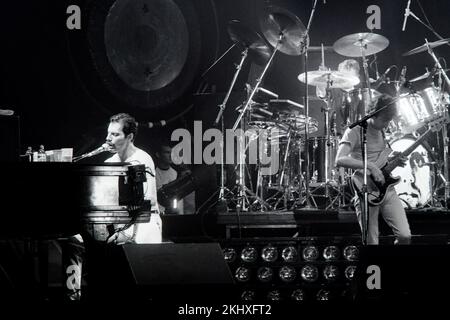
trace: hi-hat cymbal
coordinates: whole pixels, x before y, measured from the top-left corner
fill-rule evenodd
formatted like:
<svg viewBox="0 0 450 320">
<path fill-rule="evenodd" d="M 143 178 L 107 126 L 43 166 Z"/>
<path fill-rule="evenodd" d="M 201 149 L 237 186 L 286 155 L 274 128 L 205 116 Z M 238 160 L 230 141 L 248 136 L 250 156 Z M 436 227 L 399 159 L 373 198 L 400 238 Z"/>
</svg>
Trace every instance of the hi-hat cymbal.
<svg viewBox="0 0 450 320">
<path fill-rule="evenodd" d="M 250 57 L 256 64 L 263 65 L 269 60 L 271 54 L 271 50 L 260 35 L 244 25 L 244 24 L 237 20 L 233 20 L 228 23 L 228 32 L 230 37 L 233 42 L 237 43 L 243 47 L 248 49 L 248 53 Z"/>
<path fill-rule="evenodd" d="M 266 9 L 266 13 L 260 21 L 260 26 L 267 41 L 274 47 L 278 46 L 278 50 L 289 55 L 299 55 L 304 53 L 309 43 L 309 38 L 305 37 L 306 33 L 306 29 L 305 27 L 299 18 L 285 9 L 273 6 L 271 6 Z"/>
<path fill-rule="evenodd" d="M 389 40 L 385 37 L 381 35 L 372 33 L 357 33 L 348 35 L 341 38 L 336 41 L 333 46 L 335 51 L 339 54 L 349 57 L 362 57 L 362 49 L 364 49 L 364 55 L 369 56 L 377 53 L 382 51 L 389 46 Z"/>
<path fill-rule="evenodd" d="M 354 87 L 360 83 L 360 79 L 357 77 L 351 74 L 343 72 L 330 70 L 328 71 L 322 71 L 318 70 L 316 71 L 310 71 L 307 73 L 308 77 L 308 84 L 314 86 L 319 86 L 326 87 L 329 81 L 332 88 L 337 88 L 346 89 Z M 306 73 L 303 73 L 298 76 L 299 81 L 306 83 Z"/>
<path fill-rule="evenodd" d="M 407 56 L 423 52 L 428 50 L 428 47 L 433 48 L 440 46 L 447 43 L 450 43 L 450 38 L 446 38 L 448 39 L 444 39 L 433 42 L 428 42 L 428 46 L 427 44 L 424 44 L 409 51 L 403 54 L 403 56 Z"/>
</svg>

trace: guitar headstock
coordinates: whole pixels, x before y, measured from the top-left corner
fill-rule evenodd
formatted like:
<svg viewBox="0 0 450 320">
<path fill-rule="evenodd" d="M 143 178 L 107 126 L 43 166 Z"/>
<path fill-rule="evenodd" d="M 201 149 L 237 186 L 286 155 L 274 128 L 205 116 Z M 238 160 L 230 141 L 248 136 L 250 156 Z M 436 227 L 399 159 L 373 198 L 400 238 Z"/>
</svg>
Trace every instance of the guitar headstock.
<svg viewBox="0 0 450 320">
<path fill-rule="evenodd" d="M 440 131 L 442 127 L 447 124 L 450 123 L 450 118 L 447 112 L 446 114 L 435 118 L 431 120 L 427 123 L 429 129 L 434 132 Z"/>
</svg>

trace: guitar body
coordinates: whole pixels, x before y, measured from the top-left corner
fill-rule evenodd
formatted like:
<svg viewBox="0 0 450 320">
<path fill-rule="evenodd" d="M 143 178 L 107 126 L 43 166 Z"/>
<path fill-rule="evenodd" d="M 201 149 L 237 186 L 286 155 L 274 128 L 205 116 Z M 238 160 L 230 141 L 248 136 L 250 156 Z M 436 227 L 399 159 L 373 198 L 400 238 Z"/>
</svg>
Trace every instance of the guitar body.
<svg viewBox="0 0 450 320">
<path fill-rule="evenodd" d="M 391 175 L 383 173 L 386 183 L 382 184 L 375 182 L 371 175 L 369 175 L 367 181 L 368 195 L 368 199 L 369 205 L 377 206 L 383 203 L 389 190 L 399 183 L 401 179 L 400 177 L 392 177 Z M 351 185 L 353 189 L 357 194 L 362 201 L 363 197 L 363 187 L 364 179 L 363 170 L 357 170 L 353 175 L 351 180 L 352 184 Z"/>
<path fill-rule="evenodd" d="M 401 162 L 398 161 L 401 156 L 405 157 L 412 153 L 423 140 L 431 133 L 440 130 L 444 124 L 448 124 L 450 121 L 449 114 L 444 117 L 440 117 L 427 123 L 428 127 L 427 131 L 421 136 L 410 146 L 400 154 L 389 160 L 389 156 L 392 151 L 390 148 L 385 149 L 380 155 L 374 164 L 382 171 L 385 180 L 384 184 L 377 183 L 370 174 L 367 178 L 368 199 L 369 205 L 376 206 L 380 205 L 385 201 L 386 195 L 392 188 L 401 181 L 401 177 L 392 177 L 391 173 Z M 364 179 L 363 170 L 359 169 L 353 175 L 351 181 L 351 186 L 361 200 L 364 198 L 363 189 Z"/>
<path fill-rule="evenodd" d="M 382 172 L 386 183 L 383 184 L 376 182 L 370 174 L 367 180 L 368 195 L 368 199 L 369 205 L 377 206 L 383 203 L 389 190 L 399 183 L 401 179 L 400 177 L 393 177 L 387 172 L 383 169 L 387 166 L 388 161 L 388 157 L 392 150 L 387 149 L 381 153 L 378 159 L 375 164 Z M 363 171 L 361 168 L 360 170 L 356 170 L 352 176 L 351 182 L 351 186 L 361 200 L 363 200 L 364 195 L 363 192 L 364 176 Z"/>
</svg>

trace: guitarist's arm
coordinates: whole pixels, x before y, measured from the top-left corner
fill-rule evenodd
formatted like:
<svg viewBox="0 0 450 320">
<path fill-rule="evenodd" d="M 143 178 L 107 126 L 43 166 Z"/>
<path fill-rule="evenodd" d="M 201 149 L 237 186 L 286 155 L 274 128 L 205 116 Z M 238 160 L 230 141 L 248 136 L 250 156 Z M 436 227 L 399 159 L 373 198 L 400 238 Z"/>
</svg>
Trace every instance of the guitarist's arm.
<svg viewBox="0 0 450 320">
<path fill-rule="evenodd" d="M 356 170 L 359 169 L 363 169 L 364 167 L 363 161 L 354 158 L 350 156 L 352 149 L 351 145 L 348 143 L 340 143 L 336 157 L 336 166 L 348 168 Z M 385 180 L 382 172 L 373 162 L 368 162 L 367 166 L 369 171 L 374 180 L 383 184 L 384 184 Z"/>
</svg>

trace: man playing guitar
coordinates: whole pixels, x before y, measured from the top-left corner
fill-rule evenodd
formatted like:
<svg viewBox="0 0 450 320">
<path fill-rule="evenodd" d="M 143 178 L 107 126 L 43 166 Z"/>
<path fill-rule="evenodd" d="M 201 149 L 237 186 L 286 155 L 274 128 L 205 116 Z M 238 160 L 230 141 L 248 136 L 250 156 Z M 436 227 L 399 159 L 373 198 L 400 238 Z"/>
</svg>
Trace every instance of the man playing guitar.
<svg viewBox="0 0 450 320">
<path fill-rule="evenodd" d="M 367 157 L 368 161 L 367 166 L 371 184 L 374 188 L 369 188 L 369 193 L 378 186 L 384 186 L 388 185 L 383 195 L 378 202 L 374 201 L 369 203 L 368 218 L 367 244 L 378 244 L 379 238 L 378 218 L 380 213 L 386 222 L 391 228 L 396 237 L 395 244 L 409 244 L 411 239 L 411 232 L 405 211 L 391 181 L 385 181 L 390 178 L 381 169 L 389 160 L 386 155 L 392 151 L 385 139 L 384 130 L 389 124 L 396 114 L 396 105 L 393 98 L 386 95 L 381 95 L 376 103 L 375 110 L 388 106 L 372 118 L 367 121 Z M 361 180 L 361 170 L 363 166 L 361 147 L 361 127 L 357 126 L 351 129 L 347 128 L 342 138 L 339 143 L 339 147 L 336 158 L 336 165 L 347 168 L 358 170 L 359 176 L 357 174 L 351 179 Z M 362 226 L 361 215 L 361 202 L 363 199 L 361 192 L 357 192 L 355 204 L 357 216 L 360 226 Z M 396 165 L 403 165 L 407 158 L 397 154 Z M 354 191 L 358 191 L 356 187 Z"/>
</svg>

